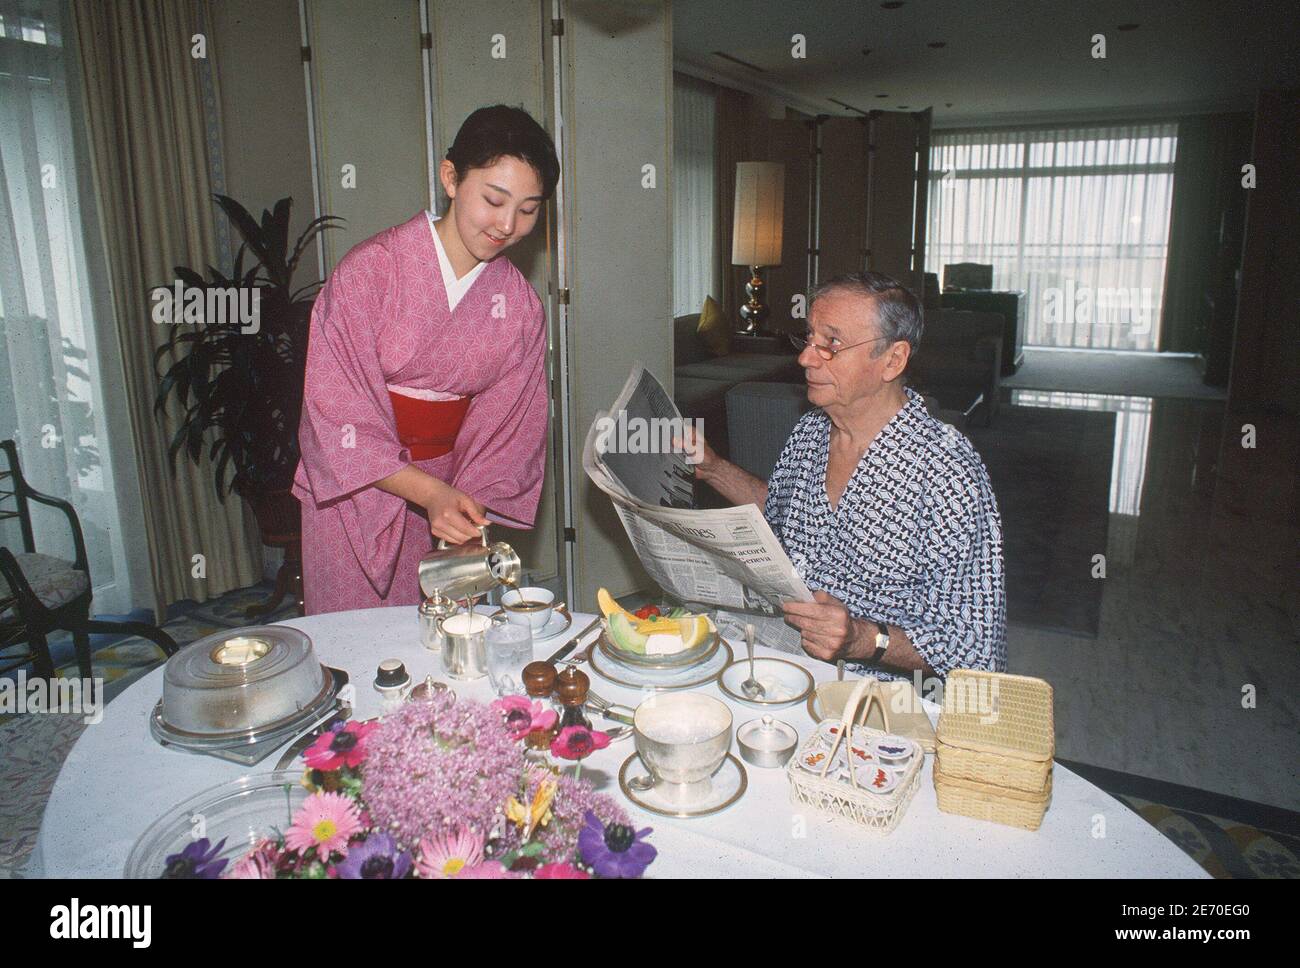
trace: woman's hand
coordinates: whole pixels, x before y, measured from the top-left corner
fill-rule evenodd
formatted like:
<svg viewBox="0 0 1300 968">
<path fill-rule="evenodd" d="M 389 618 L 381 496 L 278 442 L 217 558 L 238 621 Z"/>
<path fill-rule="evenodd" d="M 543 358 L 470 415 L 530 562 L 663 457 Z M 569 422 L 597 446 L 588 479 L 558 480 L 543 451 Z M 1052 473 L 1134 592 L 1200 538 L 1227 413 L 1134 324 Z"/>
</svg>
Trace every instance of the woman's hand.
<svg viewBox="0 0 1300 968">
<path fill-rule="evenodd" d="M 469 495 L 435 478 L 431 478 L 430 493 L 422 503 L 428 516 L 431 534 L 436 538 L 444 540 L 452 545 L 480 539 L 479 525 L 488 523 L 485 507 Z"/>
</svg>

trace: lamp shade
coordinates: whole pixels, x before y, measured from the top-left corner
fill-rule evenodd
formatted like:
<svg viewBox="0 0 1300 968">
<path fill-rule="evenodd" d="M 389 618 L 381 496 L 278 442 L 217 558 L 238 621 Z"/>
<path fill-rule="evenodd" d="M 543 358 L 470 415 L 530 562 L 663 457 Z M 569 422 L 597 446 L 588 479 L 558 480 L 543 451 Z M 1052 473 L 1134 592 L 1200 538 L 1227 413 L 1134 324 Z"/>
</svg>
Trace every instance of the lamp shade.
<svg viewBox="0 0 1300 968">
<path fill-rule="evenodd" d="M 736 171 L 733 234 L 732 264 L 758 266 L 780 265 L 781 261 L 783 228 L 784 186 L 784 164 L 771 162 L 738 162 Z"/>
</svg>

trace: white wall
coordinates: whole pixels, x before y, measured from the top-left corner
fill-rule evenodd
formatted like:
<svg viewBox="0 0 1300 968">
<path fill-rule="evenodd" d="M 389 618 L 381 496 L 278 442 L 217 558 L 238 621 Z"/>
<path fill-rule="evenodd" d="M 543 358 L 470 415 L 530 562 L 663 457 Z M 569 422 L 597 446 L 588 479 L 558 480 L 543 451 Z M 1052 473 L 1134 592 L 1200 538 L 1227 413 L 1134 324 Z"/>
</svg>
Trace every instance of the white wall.
<svg viewBox="0 0 1300 968">
<path fill-rule="evenodd" d="M 307 3 L 311 42 L 323 214 L 343 216 L 344 228 L 325 235 L 326 267 L 328 272 L 350 248 L 382 230 L 410 219 L 428 205 L 428 180 L 425 145 L 425 113 L 420 48 L 419 7 L 415 0 L 311 0 Z M 346 187 L 344 165 L 355 166 L 355 187 Z"/>
<path fill-rule="evenodd" d="M 671 4 L 658 2 L 601 3 L 596 0 L 572 0 L 564 5 L 566 161 L 568 228 L 573 423 L 570 441 L 575 453 L 576 573 L 578 607 L 593 608 L 596 588 L 604 586 L 616 595 L 650 585 L 607 498 L 589 483 L 580 467 L 581 446 L 597 410 L 606 409 L 621 388 L 634 361 L 639 360 L 672 392 L 672 281 L 671 180 L 672 31 Z M 655 165 L 656 188 L 642 188 L 643 165 Z"/>
</svg>

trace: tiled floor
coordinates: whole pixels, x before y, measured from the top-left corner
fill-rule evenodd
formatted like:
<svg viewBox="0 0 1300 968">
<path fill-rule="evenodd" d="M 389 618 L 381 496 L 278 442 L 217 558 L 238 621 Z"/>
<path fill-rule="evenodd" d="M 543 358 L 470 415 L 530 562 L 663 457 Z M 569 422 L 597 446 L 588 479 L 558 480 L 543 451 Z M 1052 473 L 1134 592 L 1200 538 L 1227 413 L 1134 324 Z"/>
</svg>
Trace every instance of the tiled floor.
<svg viewBox="0 0 1300 968">
<path fill-rule="evenodd" d="M 1093 558 L 1038 576 L 1038 581 L 1058 584 L 1060 593 L 1082 595 L 1102 584 L 1101 610 L 1096 636 L 1013 623 L 1009 630 L 1010 671 L 1042 676 L 1055 686 L 1059 757 L 1300 811 L 1298 708 L 1300 693 L 1300 595 L 1296 506 L 1297 420 L 1262 414 L 1228 417 L 1222 401 L 1162 399 L 1012 390 L 1006 401 L 1015 406 L 1113 410 L 1118 413 L 1109 504 L 1104 578 L 1093 578 Z M 1012 483 L 997 494 L 1005 520 L 1030 498 Z M 1244 422 L 1255 423 L 1255 448 L 1242 447 Z M 1009 599 L 1024 590 L 1008 587 Z"/>
</svg>

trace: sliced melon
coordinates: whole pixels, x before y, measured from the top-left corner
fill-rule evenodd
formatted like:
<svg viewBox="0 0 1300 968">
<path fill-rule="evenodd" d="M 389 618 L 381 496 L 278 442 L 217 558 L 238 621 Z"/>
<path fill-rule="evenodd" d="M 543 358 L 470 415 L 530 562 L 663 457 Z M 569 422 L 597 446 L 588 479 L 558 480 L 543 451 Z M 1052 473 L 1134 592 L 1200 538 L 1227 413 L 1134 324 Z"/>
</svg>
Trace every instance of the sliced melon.
<svg viewBox="0 0 1300 968">
<path fill-rule="evenodd" d="M 610 638 L 616 648 L 636 654 L 645 655 L 647 636 L 638 632 L 621 612 L 615 612 L 607 617 L 607 625 Z"/>
<path fill-rule="evenodd" d="M 603 616 L 607 619 L 614 614 L 622 614 L 631 624 L 639 621 L 634 614 L 622 608 L 607 590 L 602 587 L 597 591 L 597 602 Z"/>
<path fill-rule="evenodd" d="M 680 634 L 680 623 L 677 618 L 653 617 L 646 619 L 638 619 L 633 624 L 635 629 L 642 634 L 653 634 L 657 633 Z"/>
</svg>

